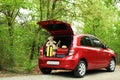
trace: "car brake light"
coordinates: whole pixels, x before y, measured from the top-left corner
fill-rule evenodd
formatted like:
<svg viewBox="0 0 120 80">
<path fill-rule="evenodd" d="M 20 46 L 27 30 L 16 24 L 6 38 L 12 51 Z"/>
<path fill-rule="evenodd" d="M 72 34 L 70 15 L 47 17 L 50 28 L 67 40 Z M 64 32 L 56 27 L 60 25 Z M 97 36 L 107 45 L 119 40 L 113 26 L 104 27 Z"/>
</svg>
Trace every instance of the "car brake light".
<svg viewBox="0 0 120 80">
<path fill-rule="evenodd" d="M 69 55 L 73 55 L 74 54 L 74 50 L 70 50 L 69 53 Z"/>
<path fill-rule="evenodd" d="M 40 57 L 43 57 L 43 50 L 40 50 Z"/>
</svg>

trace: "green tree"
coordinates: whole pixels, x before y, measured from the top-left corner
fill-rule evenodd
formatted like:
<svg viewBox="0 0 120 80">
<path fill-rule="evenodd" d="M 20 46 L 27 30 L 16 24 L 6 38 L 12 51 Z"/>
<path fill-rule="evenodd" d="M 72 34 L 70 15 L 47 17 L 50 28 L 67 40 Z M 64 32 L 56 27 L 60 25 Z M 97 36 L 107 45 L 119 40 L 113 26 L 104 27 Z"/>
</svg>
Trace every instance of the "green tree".
<svg viewBox="0 0 120 80">
<path fill-rule="evenodd" d="M 1 53 L 0 51 L 1 55 L 2 56 L 4 57 L 2 58 L 3 62 L 1 61 L 1 64 L 0 65 L 4 65 L 4 64 L 2 64 L 5 63 L 5 66 L 6 65 L 13 65 L 14 63 L 12 51 L 13 43 L 14 36 L 13 33 L 13 29 L 14 29 L 13 25 L 15 21 L 17 15 L 18 15 L 20 7 L 21 7 L 21 4 L 23 4 L 22 0 L 16 1 L 18 0 L 13 1 L 15 0 L 8 0 L 10 1 L 5 0 L 3 1 L 1 0 L 0 3 L 1 4 L 0 7 L 0 13 L 2 17 L 0 18 L 2 18 L 0 22 L 3 24 L 0 26 L 0 27 L 2 30 L 1 29 L 1 34 L 2 34 L 4 35 L 1 35 L 1 39 L 2 43 L 1 42 L 2 47 L 0 47 L 2 49 L 3 49 Z M 5 36 L 5 37 L 2 38 L 2 36 Z M 4 32 L 5 31 L 7 32 Z M 8 61 L 10 62 L 7 62 Z M 1 67 L 2 69 L 2 66 Z M 10 66 L 7 66 L 8 67 Z"/>
</svg>

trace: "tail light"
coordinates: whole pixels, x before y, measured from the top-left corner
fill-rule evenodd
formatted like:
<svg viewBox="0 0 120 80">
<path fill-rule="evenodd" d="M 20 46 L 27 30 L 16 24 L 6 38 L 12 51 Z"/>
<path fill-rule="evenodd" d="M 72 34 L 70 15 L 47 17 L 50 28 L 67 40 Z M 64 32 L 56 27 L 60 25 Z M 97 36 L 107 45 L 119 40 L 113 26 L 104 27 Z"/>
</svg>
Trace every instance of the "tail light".
<svg viewBox="0 0 120 80">
<path fill-rule="evenodd" d="M 74 50 L 70 50 L 69 53 L 70 56 L 74 54 Z"/>
<path fill-rule="evenodd" d="M 40 49 L 40 57 L 43 57 L 43 49 Z"/>
</svg>

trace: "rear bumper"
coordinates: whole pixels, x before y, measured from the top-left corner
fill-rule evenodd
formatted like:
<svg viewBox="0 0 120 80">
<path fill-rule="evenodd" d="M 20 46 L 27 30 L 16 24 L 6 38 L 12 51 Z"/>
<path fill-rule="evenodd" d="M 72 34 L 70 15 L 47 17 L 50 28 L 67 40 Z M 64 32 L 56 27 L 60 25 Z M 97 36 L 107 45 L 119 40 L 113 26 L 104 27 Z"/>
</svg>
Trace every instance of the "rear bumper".
<svg viewBox="0 0 120 80">
<path fill-rule="evenodd" d="M 70 70 L 74 70 L 77 64 L 75 57 L 74 59 L 73 56 L 67 56 L 64 58 L 46 58 L 48 57 L 39 58 L 38 62 L 40 63 L 38 63 L 40 68 L 45 68 L 58 69 L 63 69 Z M 59 61 L 59 65 L 49 65 L 48 66 L 47 61 Z"/>
</svg>

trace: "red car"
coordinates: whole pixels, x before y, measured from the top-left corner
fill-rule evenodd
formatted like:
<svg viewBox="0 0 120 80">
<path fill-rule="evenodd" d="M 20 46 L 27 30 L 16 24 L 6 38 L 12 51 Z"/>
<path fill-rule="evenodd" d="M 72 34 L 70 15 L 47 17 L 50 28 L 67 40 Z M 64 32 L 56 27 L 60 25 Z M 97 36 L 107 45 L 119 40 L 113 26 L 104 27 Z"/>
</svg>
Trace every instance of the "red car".
<svg viewBox="0 0 120 80">
<path fill-rule="evenodd" d="M 39 67 L 42 73 L 47 74 L 51 73 L 52 70 L 61 69 L 69 70 L 73 70 L 74 72 L 75 77 L 83 77 L 85 74 L 87 69 L 88 70 L 103 68 L 106 68 L 107 71 L 112 72 L 115 70 L 116 64 L 116 58 L 114 52 L 115 51 L 113 51 L 105 45 L 98 39 L 95 36 L 87 34 L 74 35 L 73 31 L 70 25 L 70 24 L 61 21 L 49 20 L 47 21 L 38 22 L 38 23 L 42 28 L 47 30 L 54 38 L 54 40 L 53 44 L 58 46 L 55 48 L 54 50 L 52 46 L 46 46 L 47 42 L 42 46 L 44 47 L 40 48 L 40 52 L 39 63 Z M 56 44 L 59 43 L 59 45 Z M 53 53 L 54 51 L 54 55 Z"/>
</svg>

